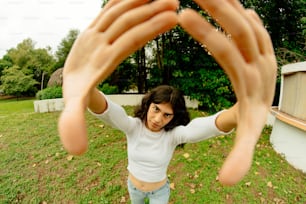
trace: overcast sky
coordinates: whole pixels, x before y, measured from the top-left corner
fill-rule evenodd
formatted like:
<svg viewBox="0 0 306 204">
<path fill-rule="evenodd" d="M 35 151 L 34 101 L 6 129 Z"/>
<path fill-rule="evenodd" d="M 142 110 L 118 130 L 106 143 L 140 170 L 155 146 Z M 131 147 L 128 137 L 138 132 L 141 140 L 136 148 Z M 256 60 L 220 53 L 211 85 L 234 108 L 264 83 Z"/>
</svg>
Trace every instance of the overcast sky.
<svg viewBox="0 0 306 204">
<path fill-rule="evenodd" d="M 31 38 L 36 44 L 35 48 L 44 48 L 48 46 L 51 46 L 53 53 L 57 50 L 57 47 L 63 38 L 67 36 L 69 30 L 73 29 L 84 30 L 99 12 L 101 8 L 101 0 L 0 0 L 0 57 L 1 59 L 8 49 L 15 47 L 26 38 Z"/>
</svg>

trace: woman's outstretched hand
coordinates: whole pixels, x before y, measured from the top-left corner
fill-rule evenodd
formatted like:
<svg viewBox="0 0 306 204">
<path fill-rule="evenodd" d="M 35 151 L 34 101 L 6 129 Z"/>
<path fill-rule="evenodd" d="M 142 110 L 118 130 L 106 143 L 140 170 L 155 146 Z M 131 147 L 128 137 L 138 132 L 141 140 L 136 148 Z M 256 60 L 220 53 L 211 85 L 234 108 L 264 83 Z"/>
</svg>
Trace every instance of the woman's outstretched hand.
<svg viewBox="0 0 306 204">
<path fill-rule="evenodd" d="M 215 28 L 196 12 L 190 9 L 183 10 L 179 17 L 179 22 L 182 27 L 207 48 L 229 77 L 233 86 L 238 101 L 238 105 L 236 117 L 237 127 L 237 133 L 234 146 L 224 163 L 219 173 L 219 178 L 220 182 L 226 185 L 232 185 L 241 180 L 248 171 L 252 162 L 255 146 L 260 136 L 266 121 L 266 118 L 273 100 L 274 95 L 277 65 L 272 44 L 268 33 L 256 13 L 252 10 L 244 9 L 237 0 L 195 0 L 198 4 L 212 16 L 221 26 L 227 32 L 225 33 Z"/>
<path fill-rule="evenodd" d="M 158 35 L 174 27 L 177 23 L 177 16 L 176 11 L 178 7 L 178 0 L 159 0 L 151 2 L 150 0 L 125 1 L 119 0 L 111 0 L 102 10 L 96 18 L 86 30 L 82 32 L 74 44 L 64 66 L 63 79 L 63 93 L 65 104 L 65 108 L 60 117 L 58 126 L 61 140 L 65 148 L 69 153 L 78 155 L 84 153 L 87 148 L 87 134 L 85 120 L 85 112 L 88 102 L 88 95 L 91 90 L 110 75 L 123 60 L 135 51 L 139 49 Z"/>
</svg>

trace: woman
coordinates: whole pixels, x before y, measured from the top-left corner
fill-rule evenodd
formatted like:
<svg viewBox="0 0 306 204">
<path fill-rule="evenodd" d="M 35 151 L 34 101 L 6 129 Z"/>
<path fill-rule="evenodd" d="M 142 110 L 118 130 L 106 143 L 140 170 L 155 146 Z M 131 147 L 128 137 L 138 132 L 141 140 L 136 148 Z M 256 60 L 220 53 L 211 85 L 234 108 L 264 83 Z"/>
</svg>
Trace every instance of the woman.
<svg viewBox="0 0 306 204">
<path fill-rule="evenodd" d="M 147 94 L 143 98 L 140 106 L 135 109 L 135 117 L 128 116 L 122 107 L 112 102 L 96 90 L 90 95 L 89 109 L 95 116 L 125 133 L 127 138 L 128 154 L 128 169 L 129 173 L 128 182 L 128 189 L 132 203 L 144 203 L 145 198 L 149 199 L 151 204 L 159 204 L 168 203 L 170 192 L 169 182 L 167 182 L 167 169 L 176 146 L 185 143 L 189 143 L 198 142 L 211 137 L 225 133 L 218 129 L 218 124 L 222 129 L 224 121 L 217 120 L 222 112 L 217 113 L 213 116 L 197 118 L 190 122 L 189 114 L 185 105 L 185 101 L 182 93 L 178 90 L 170 86 L 163 85 L 157 87 Z M 105 106 L 96 106 L 96 104 L 105 104 Z"/>
<path fill-rule="evenodd" d="M 148 129 L 148 134 L 170 134 L 172 137 L 163 136 L 175 144 L 167 149 L 170 153 L 176 144 L 200 140 L 237 128 L 237 133 L 234 144 L 219 173 L 219 181 L 225 185 L 232 185 L 240 181 L 250 168 L 255 147 L 265 123 L 274 95 L 277 65 L 270 37 L 254 11 L 245 9 L 235 0 L 194 0 L 206 11 L 226 30 L 227 34 L 217 30 L 195 11 L 188 8 L 177 14 L 178 0 L 158 0 L 154 1 L 144 0 L 131 1 L 117 0 L 111 0 L 87 29 L 77 39 L 65 63 L 64 74 L 63 92 L 65 103 L 65 108 L 59 120 L 59 131 L 62 142 L 67 151 L 73 154 L 83 154 L 87 149 L 88 142 L 85 121 L 85 111 L 87 107 L 98 116 L 111 123 L 116 127 L 126 132 L 129 144 L 137 144 L 138 141 L 132 141 L 134 136 L 133 127 Z M 222 111 L 211 117 L 204 119 L 195 119 L 185 126 L 178 126 L 166 132 L 167 125 L 171 123 L 177 111 L 171 103 L 150 103 L 145 120 L 133 119 L 127 116 L 124 111 L 110 101 L 95 88 L 99 83 L 108 77 L 125 58 L 161 33 L 165 32 L 179 24 L 199 42 L 205 45 L 230 78 L 237 98 L 237 103 L 226 111 Z M 157 189 L 162 190 L 167 183 L 164 175 L 165 169 L 155 169 L 161 173 L 151 175 L 142 175 L 136 162 L 132 161 L 134 155 L 129 155 L 129 171 L 130 188 L 145 192 Z M 191 127 L 198 127 L 190 138 L 182 133 Z M 156 166 L 167 166 L 168 157 L 163 165 L 157 163 Z M 125 122 L 120 122 L 116 118 L 123 118 Z M 127 154 L 133 154 L 133 150 Z"/>
</svg>

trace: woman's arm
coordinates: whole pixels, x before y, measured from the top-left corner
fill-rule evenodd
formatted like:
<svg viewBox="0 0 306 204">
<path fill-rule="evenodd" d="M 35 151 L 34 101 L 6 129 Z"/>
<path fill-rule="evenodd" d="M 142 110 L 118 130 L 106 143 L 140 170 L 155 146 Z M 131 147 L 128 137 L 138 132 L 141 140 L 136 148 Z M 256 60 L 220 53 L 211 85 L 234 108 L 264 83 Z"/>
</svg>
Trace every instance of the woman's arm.
<svg viewBox="0 0 306 204">
<path fill-rule="evenodd" d="M 230 108 L 226 111 L 221 112 L 216 119 L 215 124 L 216 122 L 216 126 L 220 131 L 224 132 L 228 132 L 236 128 L 237 124 L 237 115 L 238 103 L 235 104 L 235 105 Z"/>
<path fill-rule="evenodd" d="M 107 102 L 104 95 L 100 93 L 100 91 L 98 89 L 94 88 L 89 94 L 88 108 L 94 113 L 97 114 L 102 114 L 107 108 Z"/>
<path fill-rule="evenodd" d="M 129 134 L 137 125 L 137 119 L 128 115 L 123 107 L 111 101 L 110 99 L 97 89 L 95 89 L 89 93 L 89 103 L 88 107 L 91 114 L 116 129 L 120 130 L 126 134 Z"/>
</svg>

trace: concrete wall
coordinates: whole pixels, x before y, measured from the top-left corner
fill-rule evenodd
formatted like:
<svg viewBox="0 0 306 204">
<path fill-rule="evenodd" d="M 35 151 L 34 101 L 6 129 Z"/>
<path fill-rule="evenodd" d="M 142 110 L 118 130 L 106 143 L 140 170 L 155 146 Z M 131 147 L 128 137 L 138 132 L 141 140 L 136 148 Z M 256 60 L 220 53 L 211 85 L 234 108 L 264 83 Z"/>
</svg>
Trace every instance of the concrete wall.
<svg viewBox="0 0 306 204">
<path fill-rule="evenodd" d="M 52 99 L 40 100 L 34 101 L 34 111 L 38 113 L 52 112 L 59 111 L 63 110 L 64 106 L 64 102 L 62 98 L 58 98 L 56 99 Z"/>
<path fill-rule="evenodd" d="M 288 114 L 292 116 L 306 121 L 306 62 L 301 62 L 287 65 L 282 68 L 282 73 L 281 84 L 282 82 L 281 91 L 281 95 L 279 107 L 279 110 Z"/>
<path fill-rule="evenodd" d="M 290 164 L 296 168 L 301 170 L 306 173 L 306 99 L 306 62 L 298 62 L 300 63 L 289 64 L 282 67 L 281 90 L 279 104 L 278 108 L 272 111 L 275 117 L 272 132 L 270 136 L 270 141 L 275 151 L 283 155 Z"/>
</svg>

